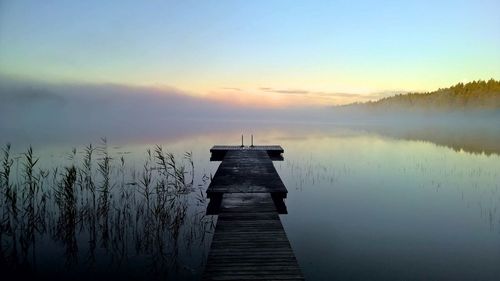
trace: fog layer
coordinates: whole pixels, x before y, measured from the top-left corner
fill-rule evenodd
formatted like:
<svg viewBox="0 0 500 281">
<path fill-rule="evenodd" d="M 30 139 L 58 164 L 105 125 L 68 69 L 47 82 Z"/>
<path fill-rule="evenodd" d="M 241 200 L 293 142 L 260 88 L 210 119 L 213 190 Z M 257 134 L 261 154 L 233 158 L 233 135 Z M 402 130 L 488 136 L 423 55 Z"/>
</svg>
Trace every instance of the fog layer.
<svg viewBox="0 0 500 281">
<path fill-rule="evenodd" d="M 167 137 L 182 137 L 208 132 L 212 133 L 234 131 L 236 135 L 264 127 L 288 128 L 292 129 L 314 127 L 352 126 L 396 137 L 427 140 L 439 139 L 439 143 L 457 143 L 461 139 L 467 139 L 467 146 L 472 141 L 492 144 L 499 143 L 500 110 L 436 113 L 398 110 L 373 112 L 354 107 L 342 107 L 328 106 L 322 107 L 264 108 L 234 104 L 229 100 L 223 102 L 193 95 L 171 88 L 136 87 L 110 84 L 52 84 L 4 78 L 0 78 L 0 142 L 19 142 L 23 143 L 64 141 L 87 142 L 103 136 L 115 139 Z M 496 152 L 496 145 L 488 145 L 487 151 Z M 446 141 L 447 136 L 453 136 L 453 140 Z M 429 134 L 421 134 L 430 131 L 435 133 Z M 477 151 L 485 149 L 480 147 Z"/>
</svg>

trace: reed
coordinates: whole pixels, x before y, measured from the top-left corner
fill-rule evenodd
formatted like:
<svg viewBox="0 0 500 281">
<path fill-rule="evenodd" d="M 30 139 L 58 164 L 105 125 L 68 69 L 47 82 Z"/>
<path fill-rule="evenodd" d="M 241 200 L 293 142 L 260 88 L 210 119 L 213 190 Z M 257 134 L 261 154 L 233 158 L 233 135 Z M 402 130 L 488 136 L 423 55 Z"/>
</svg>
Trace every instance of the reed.
<svg viewBox="0 0 500 281">
<path fill-rule="evenodd" d="M 28 148 L 19 160 L 21 167 L 15 177 L 12 176 L 15 164 L 9 143 L 2 149 L 0 173 L 1 205 L 0 261 L 11 269 L 30 268 L 34 270 L 37 264 L 37 241 L 44 240 L 60 245 L 64 256 L 63 269 L 86 266 L 90 270 L 104 259 L 112 261 L 113 266 L 126 265 L 130 257 L 141 255 L 149 257 L 151 270 L 167 276 L 170 268 L 177 266 L 176 260 L 180 247 L 192 247 L 208 233 L 206 227 L 212 225 L 211 218 L 204 216 L 204 212 L 191 210 L 198 207 L 204 209 L 204 205 L 193 204 L 199 196 L 203 197 L 202 187 L 194 193 L 194 165 L 191 153 L 186 153 L 181 161 L 160 146 L 155 146 L 153 151 L 148 148 L 142 169 L 129 169 L 124 156 L 115 162 L 108 151 L 107 139 L 103 139 L 98 147 L 91 145 L 85 146 L 80 154 L 74 149 L 67 155 L 65 164 L 47 168 L 41 167 L 32 147 Z M 209 181 L 203 181 L 199 186 L 206 186 Z M 190 180 L 186 180 L 185 174 L 191 175 Z M 87 253 L 79 253 L 85 248 Z"/>
<path fill-rule="evenodd" d="M 64 172 L 62 175 L 62 180 L 59 185 L 58 189 L 55 190 L 55 201 L 59 209 L 59 217 L 57 227 L 57 238 L 65 245 L 66 267 L 70 267 L 76 263 L 77 253 L 78 249 L 76 235 L 77 218 L 76 191 L 77 172 L 76 167 L 73 165 L 69 167 L 66 167 Z"/>
</svg>

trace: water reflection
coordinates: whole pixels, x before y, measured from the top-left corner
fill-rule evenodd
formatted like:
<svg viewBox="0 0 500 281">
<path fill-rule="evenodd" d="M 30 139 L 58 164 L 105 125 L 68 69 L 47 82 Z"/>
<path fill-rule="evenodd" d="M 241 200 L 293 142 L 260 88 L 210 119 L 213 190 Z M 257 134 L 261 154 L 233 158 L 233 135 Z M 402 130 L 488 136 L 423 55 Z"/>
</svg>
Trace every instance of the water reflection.
<svg viewBox="0 0 500 281">
<path fill-rule="evenodd" d="M 182 138 L 124 139 L 110 147 L 104 143 L 76 149 L 35 145 L 35 151 L 10 152 L 4 147 L 1 172 L 2 220 L 0 264 L 5 271 L 42 273 L 52 277 L 89 279 L 96 277 L 118 279 L 197 279 L 202 272 L 214 225 L 214 217 L 205 215 L 207 200 L 204 192 L 219 163 L 209 162 L 209 148 L 214 144 L 239 144 L 241 133 L 254 135 L 256 144 L 280 144 L 285 148 L 284 161 L 274 163 L 290 194 L 286 200 L 288 214 L 281 219 L 306 278 L 315 280 L 497 280 L 500 275 L 498 264 L 500 260 L 500 153 L 498 132 L 485 133 L 483 129 L 464 131 L 442 128 L 442 134 L 449 137 L 438 137 L 440 130 L 379 128 L 366 126 L 335 126 L 328 124 L 309 126 L 286 124 L 264 126 L 238 123 L 239 128 L 225 128 L 223 122 L 216 133 L 201 132 Z M 160 147 L 151 146 L 152 143 L 167 143 L 170 151 L 176 151 L 176 158 Z"/>
<path fill-rule="evenodd" d="M 276 163 L 277 169 L 290 193 L 287 200 L 289 214 L 281 218 L 299 261 L 303 268 L 306 278 L 318 280 L 497 280 L 500 275 L 499 269 L 495 266 L 500 260 L 500 212 L 500 159 L 498 155 L 459 153 L 451 149 L 427 142 L 400 140 L 369 133 L 347 132 L 310 138 L 282 140 L 286 155 L 284 164 Z"/>
<path fill-rule="evenodd" d="M 411 122 L 382 121 L 364 122 L 305 122 L 269 121 L 263 122 L 244 120 L 233 121 L 227 120 L 206 121 L 202 120 L 177 120 L 163 124 L 160 129 L 141 128 L 140 133 L 128 129 L 124 132 L 109 130 L 104 134 L 110 136 L 116 147 L 144 144 L 185 142 L 186 140 L 201 139 L 206 146 L 205 150 L 217 143 L 237 144 L 241 141 L 239 137 L 244 133 L 247 137 L 252 133 L 255 137 L 257 143 L 262 144 L 291 140 L 309 139 L 357 134 L 369 134 L 403 140 L 418 141 L 423 141 L 450 148 L 458 152 L 462 151 L 477 154 L 500 154 L 500 120 L 491 119 L 469 120 L 458 119 L 456 120 L 423 120 Z M 0 132 L 0 143 L 10 142 L 14 143 L 19 147 L 26 147 L 31 144 L 43 146 L 66 146 L 70 148 L 76 145 L 84 145 L 97 139 L 101 135 L 95 133 L 82 135 L 62 130 L 48 135 L 25 135 L 21 137 L 8 131 Z M 127 155 L 131 151 L 122 151 L 123 155 Z"/>
<path fill-rule="evenodd" d="M 349 181 L 360 181 L 359 176 L 379 180 L 370 184 L 404 184 L 399 188 L 408 188 L 405 186 L 413 186 L 438 193 L 450 188 L 460 194 L 460 199 L 468 206 L 477 206 L 481 217 L 487 218 L 491 228 L 500 231 L 500 200 L 500 158 L 495 155 L 472 155 L 465 153 L 459 153 L 428 143 L 416 141 L 398 141 L 362 134 L 351 134 L 320 139 L 306 139 L 289 141 L 288 150 L 294 151 L 307 148 L 308 152 L 292 155 L 285 160 L 285 164 L 277 166 L 288 182 L 288 189 L 292 188 L 297 191 L 319 187 L 342 185 Z"/>
<path fill-rule="evenodd" d="M 450 148 L 458 152 L 466 152 L 476 154 L 484 154 L 488 155 L 495 154 L 500 154 L 500 130 L 497 129 L 500 124 L 489 124 L 485 120 L 486 124 L 463 125 L 452 122 L 444 124 L 430 124 L 428 125 L 418 124 L 406 126 L 401 126 L 386 124 L 378 124 L 367 126 L 360 126 L 363 130 L 384 136 L 398 139 L 424 141 Z"/>
<path fill-rule="evenodd" d="M 191 153 L 186 153 L 183 159 L 179 159 L 159 146 L 147 151 L 146 158 L 141 171 L 128 166 L 124 158 L 111 159 L 105 138 L 97 148 L 91 145 L 84 148 L 81 158 L 74 149 L 67 157 L 69 165 L 62 167 L 57 163 L 50 167 L 40 165 L 31 146 L 20 158 L 12 159 L 10 144 L 3 148 L 1 180 L 1 242 L 0 255 L 2 270 L 22 276 L 46 276 L 52 278 L 103 278 L 107 275 L 118 276 L 125 275 L 126 279 L 143 278 L 156 280 L 165 278 L 196 279 L 203 265 L 209 239 L 214 229 L 214 217 L 204 215 L 207 200 L 203 192 L 206 188 L 208 176 L 204 174 L 199 182 L 195 179 L 195 171 Z M 61 255 L 51 255 L 57 251 Z M 141 268 L 137 273 L 134 268 Z M 65 258 L 60 262 L 59 256 Z"/>
</svg>

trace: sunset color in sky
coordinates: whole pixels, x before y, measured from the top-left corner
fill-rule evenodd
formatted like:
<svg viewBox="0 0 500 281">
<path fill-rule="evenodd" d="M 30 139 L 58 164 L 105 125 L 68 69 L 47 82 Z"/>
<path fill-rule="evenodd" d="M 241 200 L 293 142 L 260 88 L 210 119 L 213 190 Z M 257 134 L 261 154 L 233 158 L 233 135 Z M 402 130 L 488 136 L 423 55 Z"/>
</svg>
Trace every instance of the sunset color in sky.
<svg viewBox="0 0 500 281">
<path fill-rule="evenodd" d="M 175 88 L 188 94 L 251 103 L 282 103 L 339 104 L 376 98 L 402 91 L 428 91 L 462 82 L 480 79 L 500 78 L 500 0 L 440 1 L 246 1 L 41 1 L 1 0 L 0 5 L 0 75 L 20 79 L 35 80 L 53 83 L 112 83 L 136 86 Z"/>
</svg>

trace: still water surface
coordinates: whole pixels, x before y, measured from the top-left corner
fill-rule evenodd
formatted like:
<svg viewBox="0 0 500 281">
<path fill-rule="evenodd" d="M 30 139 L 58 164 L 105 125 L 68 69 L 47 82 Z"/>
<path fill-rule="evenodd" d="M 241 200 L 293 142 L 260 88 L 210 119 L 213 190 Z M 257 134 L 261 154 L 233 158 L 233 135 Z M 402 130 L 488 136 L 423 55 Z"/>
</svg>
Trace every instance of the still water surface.
<svg viewBox="0 0 500 281">
<path fill-rule="evenodd" d="M 285 148 L 284 161 L 274 163 L 289 192 L 286 202 L 288 213 L 280 217 L 306 278 L 310 280 L 500 280 L 500 158 L 498 152 L 479 153 L 480 149 L 462 150 L 455 139 L 452 145 L 381 133 L 355 128 L 321 126 L 317 128 L 269 126 L 247 130 L 255 135 L 255 144 L 280 144 Z M 102 217 L 93 223 L 87 207 L 89 192 L 78 193 L 76 204 L 77 215 L 68 233 L 68 223 L 60 223 L 65 211 L 55 203 L 47 207 L 45 230 L 38 229 L 30 236 L 35 243 L 20 242 L 27 228 L 18 226 L 15 239 L 7 229 L 2 230 L 2 265 L 15 271 L 28 271 L 37 276 L 83 278 L 162 279 L 197 280 L 202 272 L 217 216 L 205 216 L 204 211 L 208 202 L 203 196 L 219 162 L 209 162 L 209 148 L 215 144 L 238 144 L 240 131 L 226 131 L 193 133 L 176 137 L 108 140 L 107 150 L 111 159 L 111 183 L 109 217 L 105 218 L 109 226 L 103 230 Z M 141 214 L 146 208 L 140 182 L 148 158 L 147 149 L 153 149 L 153 159 L 148 163 L 154 174 L 152 186 L 162 179 L 154 153 L 155 143 L 177 156 L 178 165 L 185 165 L 182 190 L 166 199 L 172 206 L 164 222 L 160 217 Z M 62 175 L 63 168 L 75 164 L 81 170 L 85 145 L 76 146 L 76 156 L 70 157 L 74 143 L 42 144 L 33 143 L 35 154 L 40 159 L 35 168 Z M 13 143 L 12 181 L 21 185 L 26 182 L 22 163 L 26 146 L 20 147 Z M 96 186 L 102 185 L 98 163 L 102 157 L 97 150 L 94 168 Z M 43 188 L 54 190 L 59 185 L 48 178 Z M 129 190 L 135 199 L 121 200 L 123 190 Z M 193 152 L 189 159 L 182 158 L 185 152 Z M 13 247 L 17 247 L 16 258 L 12 257 Z M 30 219 L 19 213 L 19 220 Z M 97 138 L 95 146 L 102 146 Z M 150 226 L 152 233 L 144 229 Z"/>
</svg>

